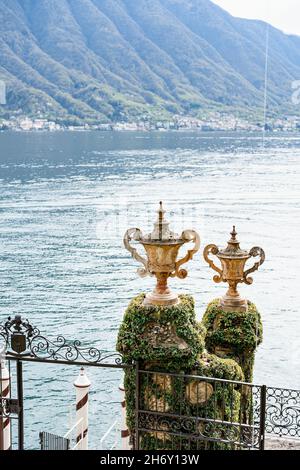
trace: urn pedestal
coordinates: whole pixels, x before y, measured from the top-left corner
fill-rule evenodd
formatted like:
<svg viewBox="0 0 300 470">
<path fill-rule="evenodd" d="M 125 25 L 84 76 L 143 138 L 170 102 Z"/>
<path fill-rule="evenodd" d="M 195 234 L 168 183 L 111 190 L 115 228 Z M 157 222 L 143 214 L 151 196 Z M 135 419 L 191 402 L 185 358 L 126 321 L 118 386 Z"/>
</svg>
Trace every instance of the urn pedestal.
<svg viewBox="0 0 300 470">
<path fill-rule="evenodd" d="M 179 296 L 179 303 L 172 306 L 148 306 L 144 304 L 145 295 L 141 294 L 130 302 L 119 331 L 117 349 L 122 354 L 124 362 L 138 361 L 140 373 L 137 378 L 137 369 L 125 370 L 125 383 L 127 426 L 134 440 L 137 420 L 136 405 L 138 399 L 139 409 L 143 410 L 139 415 L 139 424 L 141 428 L 151 430 L 138 433 L 139 449 L 146 450 L 170 450 L 174 449 L 193 450 L 193 444 L 184 442 L 174 435 L 174 422 L 185 433 L 184 423 L 190 423 L 190 432 L 197 433 L 209 432 L 209 424 L 195 426 L 195 416 L 214 419 L 216 415 L 228 420 L 233 416 L 239 416 L 241 394 L 233 388 L 223 383 L 217 385 L 202 377 L 211 377 L 230 380 L 244 380 L 244 375 L 240 366 L 233 359 L 224 359 L 205 351 L 205 342 L 206 330 L 202 323 L 196 321 L 193 297 L 184 295 Z M 215 444 L 200 441 L 196 441 L 195 450 L 217 448 Z M 180 416 L 174 420 L 170 420 L 169 414 Z M 139 384 L 137 398 L 136 393 L 137 380 Z M 180 414 L 188 416 L 183 421 Z M 224 412 L 224 402 L 227 406 Z"/>
<path fill-rule="evenodd" d="M 205 259 L 219 275 L 214 277 L 215 282 L 228 282 L 229 288 L 226 295 L 209 306 L 201 324 L 197 320 L 192 296 L 174 294 L 167 285 L 169 277 L 185 278 L 188 273 L 181 266 L 188 262 L 199 249 L 200 239 L 196 231 L 185 231 L 179 236 L 170 231 L 168 222 L 164 218 L 165 213 L 160 203 L 157 221 L 151 234 L 146 236 L 137 228 L 129 229 L 124 236 L 124 245 L 134 258 L 144 266 L 137 271 L 142 278 L 147 275 L 156 276 L 156 287 L 152 293 L 142 294 L 133 299 L 127 309 L 119 331 L 117 349 L 125 362 L 136 364 L 136 368 L 125 369 L 125 386 L 127 421 L 128 428 L 138 448 L 142 450 L 204 450 L 217 449 L 224 450 L 238 448 L 238 438 L 232 442 L 232 432 L 238 422 L 248 423 L 253 415 L 249 399 L 249 387 L 236 382 L 250 380 L 252 376 L 255 349 L 261 340 L 261 320 L 255 306 L 240 296 L 237 290 L 238 283 L 252 284 L 249 274 L 257 269 L 264 262 L 264 251 L 256 247 L 248 252 L 241 250 L 234 229 L 226 250 L 220 250 L 214 245 L 209 245 L 204 252 Z M 190 241 L 195 243 L 184 258 L 178 260 L 180 248 Z M 245 272 L 246 260 L 259 255 L 261 260 Z M 210 259 L 208 254 L 215 254 L 222 264 L 219 269 Z M 145 249 L 146 257 L 139 254 L 137 249 L 140 245 Z M 220 441 L 205 439 L 209 435 L 220 436 Z M 228 442 L 223 436 L 228 436 Z"/>
<path fill-rule="evenodd" d="M 252 382 L 255 354 L 257 347 L 261 344 L 263 335 L 263 328 L 260 314 L 254 304 L 248 301 L 247 312 L 233 311 L 226 313 L 220 305 L 218 298 L 209 304 L 203 318 L 202 322 L 206 329 L 206 333 L 205 344 L 208 352 L 222 358 L 229 358 L 234 360 L 239 364 L 243 371 L 246 382 Z"/>
</svg>

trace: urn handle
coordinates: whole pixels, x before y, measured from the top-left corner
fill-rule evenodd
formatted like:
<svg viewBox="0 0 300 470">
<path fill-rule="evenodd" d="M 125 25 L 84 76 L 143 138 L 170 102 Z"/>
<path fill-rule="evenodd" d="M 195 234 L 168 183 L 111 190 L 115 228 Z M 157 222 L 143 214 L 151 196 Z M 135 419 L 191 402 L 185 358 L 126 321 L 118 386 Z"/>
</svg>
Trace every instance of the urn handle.
<svg viewBox="0 0 300 470">
<path fill-rule="evenodd" d="M 243 282 L 248 285 L 250 285 L 254 282 L 252 277 L 248 277 L 250 273 L 257 271 L 262 264 L 264 263 L 265 259 L 265 253 L 263 249 L 259 247 L 254 247 L 250 250 L 249 255 L 254 258 L 258 256 L 260 257 L 259 261 L 256 262 L 253 267 L 245 271 L 243 277 Z"/>
<path fill-rule="evenodd" d="M 185 257 L 180 260 L 176 262 L 175 268 L 175 272 L 172 276 L 172 277 L 176 277 L 176 276 L 181 279 L 185 279 L 188 275 L 188 271 L 184 269 L 180 269 L 181 266 L 189 261 L 193 259 L 193 257 L 199 250 L 201 241 L 199 235 L 196 231 L 192 230 L 187 230 L 182 233 L 181 237 L 184 241 L 185 243 L 194 242 L 194 248 L 189 250 Z"/>
<path fill-rule="evenodd" d="M 203 255 L 205 260 L 213 270 L 217 272 L 220 275 L 215 275 L 213 278 L 214 282 L 218 283 L 222 282 L 223 278 L 223 273 L 222 269 L 218 268 L 214 263 L 209 257 L 210 253 L 211 254 L 216 256 L 219 252 L 219 248 L 214 244 L 209 244 L 204 250 Z"/>
<path fill-rule="evenodd" d="M 138 253 L 137 249 L 133 247 L 130 243 L 132 240 L 139 241 L 142 239 L 142 233 L 140 229 L 136 228 L 133 228 L 126 231 L 124 238 L 124 245 L 126 249 L 130 252 L 132 257 L 137 261 L 141 263 L 144 267 L 145 268 L 139 268 L 137 272 L 140 277 L 145 277 L 150 274 L 148 267 L 148 263 L 147 259 L 143 257 Z"/>
</svg>

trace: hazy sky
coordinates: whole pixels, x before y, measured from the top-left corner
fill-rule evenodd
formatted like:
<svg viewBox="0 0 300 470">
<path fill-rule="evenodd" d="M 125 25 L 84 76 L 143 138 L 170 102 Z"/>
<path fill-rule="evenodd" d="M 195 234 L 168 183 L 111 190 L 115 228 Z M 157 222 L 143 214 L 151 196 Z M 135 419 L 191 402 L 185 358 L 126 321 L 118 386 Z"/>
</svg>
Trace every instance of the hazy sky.
<svg viewBox="0 0 300 470">
<path fill-rule="evenodd" d="M 274 26 L 288 33 L 296 34 L 300 35 L 300 0 L 212 0 L 212 1 L 228 11 L 235 16 L 243 17 L 253 19 L 261 19 L 270 23 Z"/>
</svg>

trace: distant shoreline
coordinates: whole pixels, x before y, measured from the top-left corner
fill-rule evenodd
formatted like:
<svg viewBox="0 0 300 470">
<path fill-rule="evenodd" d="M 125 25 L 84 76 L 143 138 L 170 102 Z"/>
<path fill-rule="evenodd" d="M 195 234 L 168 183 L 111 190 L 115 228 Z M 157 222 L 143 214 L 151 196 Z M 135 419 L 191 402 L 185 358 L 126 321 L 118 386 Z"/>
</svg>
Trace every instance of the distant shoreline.
<svg viewBox="0 0 300 470">
<path fill-rule="evenodd" d="M 163 130 L 155 129 L 148 130 L 142 129 L 83 129 L 65 129 L 49 130 L 45 129 L 41 130 L 32 130 L 10 129 L 0 129 L 0 133 L 33 134 L 40 134 L 75 133 L 136 133 L 155 134 L 174 133 L 185 133 L 183 132 L 198 133 L 208 134 L 217 133 L 242 133 L 261 134 L 264 130 L 242 129 L 212 129 L 208 130 L 189 128 L 182 128 L 180 129 L 167 129 Z M 300 134 L 300 128 L 298 131 L 294 129 L 290 130 L 275 129 L 266 131 L 266 135 L 279 134 Z"/>
</svg>

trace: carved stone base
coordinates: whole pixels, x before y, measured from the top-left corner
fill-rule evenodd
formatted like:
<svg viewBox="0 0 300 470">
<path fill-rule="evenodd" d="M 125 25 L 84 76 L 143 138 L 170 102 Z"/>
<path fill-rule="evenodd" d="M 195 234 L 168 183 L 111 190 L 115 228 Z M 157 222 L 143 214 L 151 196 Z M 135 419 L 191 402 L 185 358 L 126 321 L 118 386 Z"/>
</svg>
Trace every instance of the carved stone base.
<svg viewBox="0 0 300 470">
<path fill-rule="evenodd" d="M 163 306 L 177 305 L 179 303 L 179 299 L 177 294 L 171 291 L 167 293 L 161 294 L 157 292 L 154 290 L 153 292 L 146 295 L 143 305 L 146 306 L 152 305 Z"/>
<path fill-rule="evenodd" d="M 176 293 L 172 292 L 170 288 L 167 283 L 168 282 L 168 278 L 170 274 L 169 272 L 157 272 L 155 273 L 157 280 L 156 286 L 152 292 L 147 294 L 143 304 L 145 306 L 149 305 L 160 306 L 170 306 L 175 305 L 179 303 L 178 296 Z"/>
<path fill-rule="evenodd" d="M 224 297 L 220 299 L 220 303 L 219 305 L 221 309 L 225 312 L 233 312 L 231 311 L 239 312 L 243 313 L 248 311 L 248 302 L 246 299 L 242 299 L 239 295 L 235 297 L 226 295 Z"/>
</svg>

